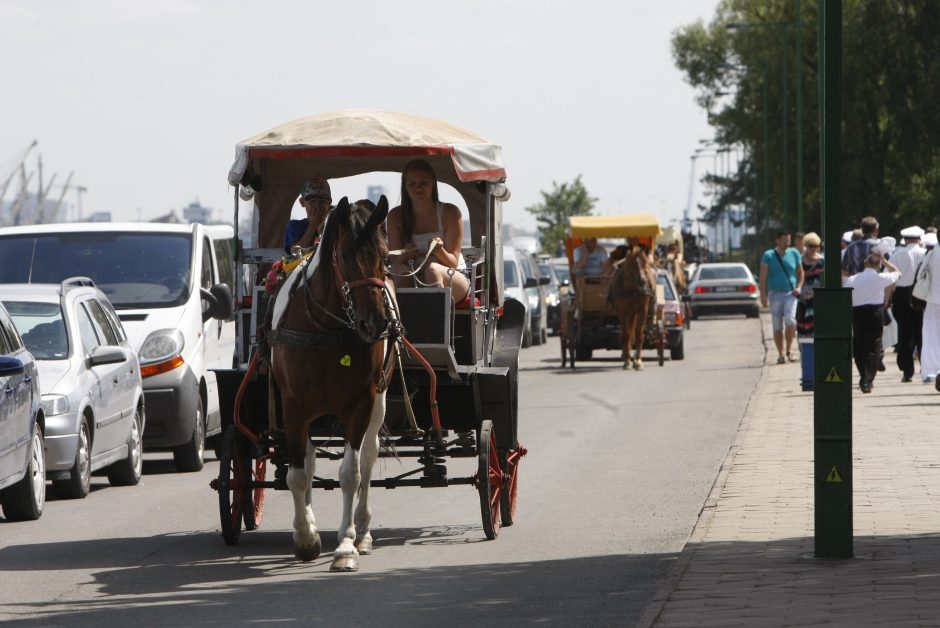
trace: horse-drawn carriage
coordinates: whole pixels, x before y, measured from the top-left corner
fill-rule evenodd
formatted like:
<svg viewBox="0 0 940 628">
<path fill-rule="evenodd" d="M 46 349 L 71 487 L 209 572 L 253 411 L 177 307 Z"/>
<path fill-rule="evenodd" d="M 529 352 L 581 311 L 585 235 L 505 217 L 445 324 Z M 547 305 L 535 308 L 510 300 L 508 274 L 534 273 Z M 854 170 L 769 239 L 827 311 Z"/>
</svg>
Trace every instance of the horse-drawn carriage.
<svg viewBox="0 0 940 628">
<path fill-rule="evenodd" d="M 292 489 L 295 506 L 295 554 L 306 561 L 316 556 L 321 548 L 311 509 L 311 488 L 343 489 L 343 517 L 332 570 L 355 570 L 358 554 L 370 552 L 368 487 L 441 487 L 458 484 L 477 486 L 485 535 L 491 539 L 514 520 L 519 461 L 526 451 L 517 442 L 518 357 L 524 324 L 524 305 L 503 298 L 501 203 L 508 198 L 500 147 L 464 130 L 436 120 L 372 110 L 350 110 L 298 119 L 239 143 L 228 181 L 236 187 L 235 218 L 251 198 L 251 244 L 238 252 L 235 276 L 247 278 L 236 294 L 237 344 L 233 370 L 218 372 L 225 430 L 220 450 L 220 472 L 212 487 L 218 492 L 223 537 L 228 544 L 237 544 L 242 528 L 252 530 L 261 523 L 265 489 Z M 454 304 L 449 288 L 395 288 L 389 283 L 383 222 L 389 206 L 383 196 L 376 207 L 343 199 L 330 212 L 314 255 L 283 261 L 284 230 L 302 183 L 313 175 L 334 180 L 367 173 L 401 172 L 406 163 L 419 157 L 432 166 L 439 182 L 451 185 L 465 202 L 470 226 L 469 245 L 461 250 L 471 291 L 465 302 Z M 416 467 L 391 477 L 371 478 L 375 458 L 387 454 L 417 461 Z M 259 282 L 278 261 L 295 266 L 274 299 L 268 297 Z M 336 479 L 317 477 L 312 471 L 317 458 L 343 460 Z M 458 478 L 448 473 L 448 459 L 473 458 L 472 473 Z M 380 450 L 380 430 L 387 446 Z"/>
<path fill-rule="evenodd" d="M 646 349 L 656 350 L 658 365 L 664 365 L 665 349 L 673 349 L 674 332 L 666 322 L 666 296 L 675 292 L 672 283 L 661 270 L 655 270 L 651 256 L 655 240 L 662 232 L 655 216 L 648 214 L 630 214 L 611 216 L 572 216 L 565 244 L 573 281 L 562 302 L 562 328 L 560 339 L 563 366 L 569 364 L 573 369 L 576 362 L 591 359 L 595 349 L 614 349 L 622 351 L 625 369 L 630 364 L 637 369 L 642 368 L 641 350 Z M 576 250 L 589 238 L 624 239 L 626 252 L 608 274 L 582 274 L 576 267 Z"/>
</svg>

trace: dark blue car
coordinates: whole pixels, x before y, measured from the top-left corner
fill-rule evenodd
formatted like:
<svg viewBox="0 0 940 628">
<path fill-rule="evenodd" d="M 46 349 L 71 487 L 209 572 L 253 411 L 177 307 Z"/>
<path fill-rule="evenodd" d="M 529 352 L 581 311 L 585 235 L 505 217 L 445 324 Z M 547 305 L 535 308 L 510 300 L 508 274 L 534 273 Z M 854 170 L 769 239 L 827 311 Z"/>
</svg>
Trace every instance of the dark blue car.
<svg viewBox="0 0 940 628">
<path fill-rule="evenodd" d="M 44 429 L 37 369 L 32 355 L 26 348 L 6 310 L 0 304 L 0 502 L 5 518 L 9 520 L 34 520 L 41 516 L 45 501 L 46 480 L 43 435 Z"/>
</svg>

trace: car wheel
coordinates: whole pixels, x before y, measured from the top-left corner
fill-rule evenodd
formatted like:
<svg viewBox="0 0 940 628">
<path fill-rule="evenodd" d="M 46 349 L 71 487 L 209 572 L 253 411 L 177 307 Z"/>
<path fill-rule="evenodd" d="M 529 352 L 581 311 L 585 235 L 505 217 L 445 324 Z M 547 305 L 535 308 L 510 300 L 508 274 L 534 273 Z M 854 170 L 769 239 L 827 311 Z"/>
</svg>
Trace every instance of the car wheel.
<svg viewBox="0 0 940 628">
<path fill-rule="evenodd" d="M 582 347 L 578 345 L 575 350 L 575 355 L 577 360 L 580 361 L 591 360 L 593 353 L 593 348 Z"/>
<path fill-rule="evenodd" d="M 531 337 L 531 342 L 533 346 L 541 345 L 543 342 L 540 330 L 537 325 L 534 325 L 530 335 Z"/>
<path fill-rule="evenodd" d="M 684 338 L 680 337 L 678 344 L 674 347 L 670 348 L 670 359 L 675 361 L 684 359 Z"/>
<path fill-rule="evenodd" d="M 522 348 L 526 348 L 532 345 L 532 335 L 531 326 L 527 326 L 523 334 L 522 344 Z"/>
<path fill-rule="evenodd" d="M 696 320 L 699 318 L 699 314 L 698 310 L 695 309 L 690 307 L 690 317 L 692 320 Z"/>
<path fill-rule="evenodd" d="M 759 308 L 752 308 L 746 312 L 746 317 L 749 318 L 758 318 L 760 312 Z"/>
<path fill-rule="evenodd" d="M 193 432 L 188 442 L 173 449 L 174 464 L 178 472 L 193 472 L 201 470 L 204 464 L 205 434 L 205 421 L 203 411 L 203 404 L 200 396 L 197 405 Z"/>
<path fill-rule="evenodd" d="M 548 332 L 547 334 L 547 329 L 543 327 L 540 331 L 540 336 L 541 340 L 540 344 L 544 344 L 547 342 Z"/>
<path fill-rule="evenodd" d="M 83 416 L 79 427 L 77 449 L 74 463 L 69 472 L 69 479 L 55 480 L 53 484 L 56 494 L 62 498 L 73 499 L 80 499 L 86 497 L 90 490 L 91 468 L 91 454 L 92 440 L 90 434 L 89 422 L 87 416 Z"/>
<path fill-rule="evenodd" d="M 21 521 L 38 519 L 44 510 L 46 483 L 43 435 L 40 425 L 36 425 L 31 442 L 29 457 L 29 463 L 26 475 L 17 483 L 0 492 L 0 500 L 5 517 L 9 520 Z"/>
<path fill-rule="evenodd" d="M 139 484 L 142 474 L 142 442 L 140 426 L 141 418 L 139 407 L 134 414 L 127 442 L 128 453 L 126 458 L 109 466 L 107 473 L 110 484 L 114 486 L 131 486 Z"/>
</svg>

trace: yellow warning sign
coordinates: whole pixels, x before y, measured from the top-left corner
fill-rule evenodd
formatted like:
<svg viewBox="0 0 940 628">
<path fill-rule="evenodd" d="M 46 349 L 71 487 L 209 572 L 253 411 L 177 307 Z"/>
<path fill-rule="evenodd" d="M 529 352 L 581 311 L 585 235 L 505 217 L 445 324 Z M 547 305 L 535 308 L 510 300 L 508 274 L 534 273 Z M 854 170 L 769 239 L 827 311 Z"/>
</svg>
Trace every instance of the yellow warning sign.
<svg viewBox="0 0 940 628">
<path fill-rule="evenodd" d="M 833 465 L 830 471 L 825 478 L 824 482 L 829 483 L 842 483 L 843 481 L 841 476 L 836 466 L 837 465 Z"/>
<path fill-rule="evenodd" d="M 840 383 L 844 381 L 839 375 L 834 365 L 829 371 L 823 381 L 830 383 Z"/>
</svg>

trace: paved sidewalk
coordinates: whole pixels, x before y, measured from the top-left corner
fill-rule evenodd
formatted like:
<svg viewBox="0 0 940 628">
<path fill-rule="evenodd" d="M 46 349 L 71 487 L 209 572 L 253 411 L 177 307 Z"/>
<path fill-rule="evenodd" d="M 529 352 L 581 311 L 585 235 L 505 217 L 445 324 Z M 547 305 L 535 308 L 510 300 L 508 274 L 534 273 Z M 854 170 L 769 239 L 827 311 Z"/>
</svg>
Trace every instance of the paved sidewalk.
<svg viewBox="0 0 940 628">
<path fill-rule="evenodd" d="M 877 375 L 871 395 L 853 391 L 854 544 L 856 559 L 813 559 L 813 392 L 800 392 L 800 364 L 766 364 L 732 447 L 697 524 L 668 581 L 639 624 L 660 627 L 697 626 L 940 626 L 940 393 L 919 381 L 902 384 L 890 348 L 884 359 L 888 370 Z M 776 360 L 767 315 L 763 317 L 769 363 Z"/>
</svg>

